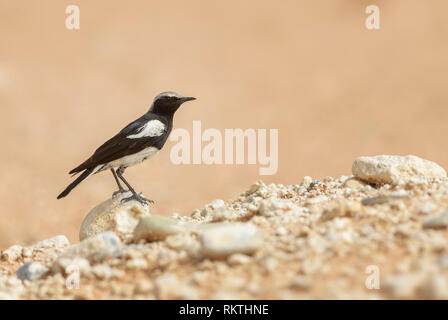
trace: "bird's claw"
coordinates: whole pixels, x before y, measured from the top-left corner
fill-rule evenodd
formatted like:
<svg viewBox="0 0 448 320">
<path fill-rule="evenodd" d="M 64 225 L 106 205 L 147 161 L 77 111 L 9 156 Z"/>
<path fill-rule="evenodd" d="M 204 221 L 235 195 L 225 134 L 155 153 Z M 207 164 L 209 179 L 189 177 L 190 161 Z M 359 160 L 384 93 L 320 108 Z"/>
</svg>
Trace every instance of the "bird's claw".
<svg viewBox="0 0 448 320">
<path fill-rule="evenodd" d="M 150 199 L 148 199 L 141 194 L 143 193 L 138 193 L 139 197 L 145 201 L 149 203 L 154 204 L 154 201 Z"/>
<path fill-rule="evenodd" d="M 121 203 L 124 203 L 133 200 L 135 200 L 139 202 L 144 205 L 146 205 L 149 203 L 154 204 L 154 201 L 146 198 L 140 193 L 136 194 L 134 194 L 129 197 L 123 198 L 121 201 Z"/>
<path fill-rule="evenodd" d="M 118 197 L 117 196 L 127 192 L 129 191 L 124 189 L 120 189 L 118 190 L 114 192 L 113 191 L 112 198 Z"/>
</svg>

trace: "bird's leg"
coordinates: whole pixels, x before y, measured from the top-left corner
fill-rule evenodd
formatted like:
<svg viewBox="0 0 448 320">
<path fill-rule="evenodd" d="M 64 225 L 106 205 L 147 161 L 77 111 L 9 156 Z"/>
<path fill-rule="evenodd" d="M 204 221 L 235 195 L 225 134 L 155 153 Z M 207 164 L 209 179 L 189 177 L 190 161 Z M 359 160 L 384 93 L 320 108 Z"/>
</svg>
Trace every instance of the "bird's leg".
<svg viewBox="0 0 448 320">
<path fill-rule="evenodd" d="M 135 191 L 125 179 L 122 174 L 124 173 L 125 167 L 119 167 L 116 172 L 118 176 L 125 184 L 128 187 L 132 194 L 132 196 L 125 198 L 120 201 L 125 202 L 132 200 L 133 199 L 143 204 L 147 204 L 147 202 L 154 203 L 154 201 L 152 200 L 147 199 L 144 197 L 135 192 Z"/>
<path fill-rule="evenodd" d="M 121 186 L 123 185 L 121 185 L 116 173 L 115 172 L 113 168 L 110 169 L 118 186 L 119 190 L 114 192 L 112 196 L 113 197 L 117 196 L 119 194 L 126 192 L 126 190 Z"/>
</svg>

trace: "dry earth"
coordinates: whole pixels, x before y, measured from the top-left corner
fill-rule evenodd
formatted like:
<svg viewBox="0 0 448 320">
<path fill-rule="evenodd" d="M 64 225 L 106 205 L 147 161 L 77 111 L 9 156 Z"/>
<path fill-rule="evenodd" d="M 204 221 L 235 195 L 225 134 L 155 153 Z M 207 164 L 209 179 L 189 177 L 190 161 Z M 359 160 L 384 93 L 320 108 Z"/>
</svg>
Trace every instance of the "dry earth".
<svg viewBox="0 0 448 320">
<path fill-rule="evenodd" d="M 146 215 L 140 220 L 132 239 L 120 235 L 121 240 L 111 231 L 92 236 L 70 247 L 63 235 L 29 247 L 15 246 L 3 252 L 0 264 L 0 298 L 11 299 L 276 299 L 349 299 L 448 299 L 448 182 L 445 171 L 434 163 L 412 157 L 358 158 L 353 165 L 353 173 L 369 178 L 370 184 L 353 176 L 327 177 L 320 182 L 306 176 L 299 184 L 289 185 L 256 183 L 232 201 L 216 200 L 188 216 L 175 215 L 171 218 Z M 81 272 L 79 288 L 71 288 L 74 266 Z M 29 279 L 22 281 L 14 274 L 18 268 L 31 261 L 38 262 L 18 272 L 19 277 Z M 375 178 L 391 180 L 390 184 L 375 183 Z M 377 271 L 377 283 L 372 277 Z"/>
</svg>

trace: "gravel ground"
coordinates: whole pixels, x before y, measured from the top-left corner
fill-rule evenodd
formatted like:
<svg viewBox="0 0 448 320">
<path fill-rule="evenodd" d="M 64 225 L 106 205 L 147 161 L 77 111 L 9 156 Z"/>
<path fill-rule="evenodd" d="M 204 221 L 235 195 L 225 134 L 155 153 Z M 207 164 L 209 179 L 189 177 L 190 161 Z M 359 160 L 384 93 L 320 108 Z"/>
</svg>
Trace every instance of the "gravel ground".
<svg viewBox="0 0 448 320">
<path fill-rule="evenodd" d="M 296 185 L 266 184 L 258 181 L 232 201 L 216 200 L 188 216 L 158 217 L 139 213 L 139 205 L 131 206 L 134 232 L 130 234 L 114 232 L 120 225 L 131 226 L 122 213 L 115 227 L 108 221 L 107 227 L 71 246 L 63 235 L 53 238 L 29 247 L 14 246 L 3 251 L 0 263 L 0 299 L 409 299 L 448 299 L 448 182 L 445 171 L 434 163 L 417 158 L 391 157 L 387 158 L 361 157 L 354 162 L 353 172 L 365 180 L 361 180 L 354 176 L 327 177 L 319 181 L 306 176 Z M 388 184 L 384 184 L 389 171 L 393 177 Z M 381 182 L 375 183 L 375 175 L 381 178 Z"/>
</svg>

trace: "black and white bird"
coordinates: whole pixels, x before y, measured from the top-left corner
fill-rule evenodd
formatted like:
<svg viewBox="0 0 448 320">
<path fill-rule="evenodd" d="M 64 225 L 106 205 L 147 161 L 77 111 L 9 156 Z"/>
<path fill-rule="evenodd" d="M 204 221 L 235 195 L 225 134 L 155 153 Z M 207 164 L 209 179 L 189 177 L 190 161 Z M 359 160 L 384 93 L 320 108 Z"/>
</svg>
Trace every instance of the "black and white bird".
<svg viewBox="0 0 448 320">
<path fill-rule="evenodd" d="M 178 108 L 186 101 L 195 100 L 193 97 L 184 97 L 174 92 L 163 92 L 156 96 L 148 112 L 136 120 L 130 123 L 117 134 L 98 148 L 90 158 L 68 173 L 75 175 L 81 172 L 81 175 L 68 186 L 57 198 L 59 199 L 66 196 L 81 182 L 88 177 L 99 172 L 110 169 L 118 186 L 119 190 L 115 193 L 127 192 L 120 183 L 121 179 L 131 192 L 131 196 L 122 200 L 124 202 L 134 199 L 142 203 L 153 202 L 136 193 L 123 176 L 125 169 L 141 162 L 157 154 L 163 147 L 173 127 L 173 117 Z"/>
</svg>

